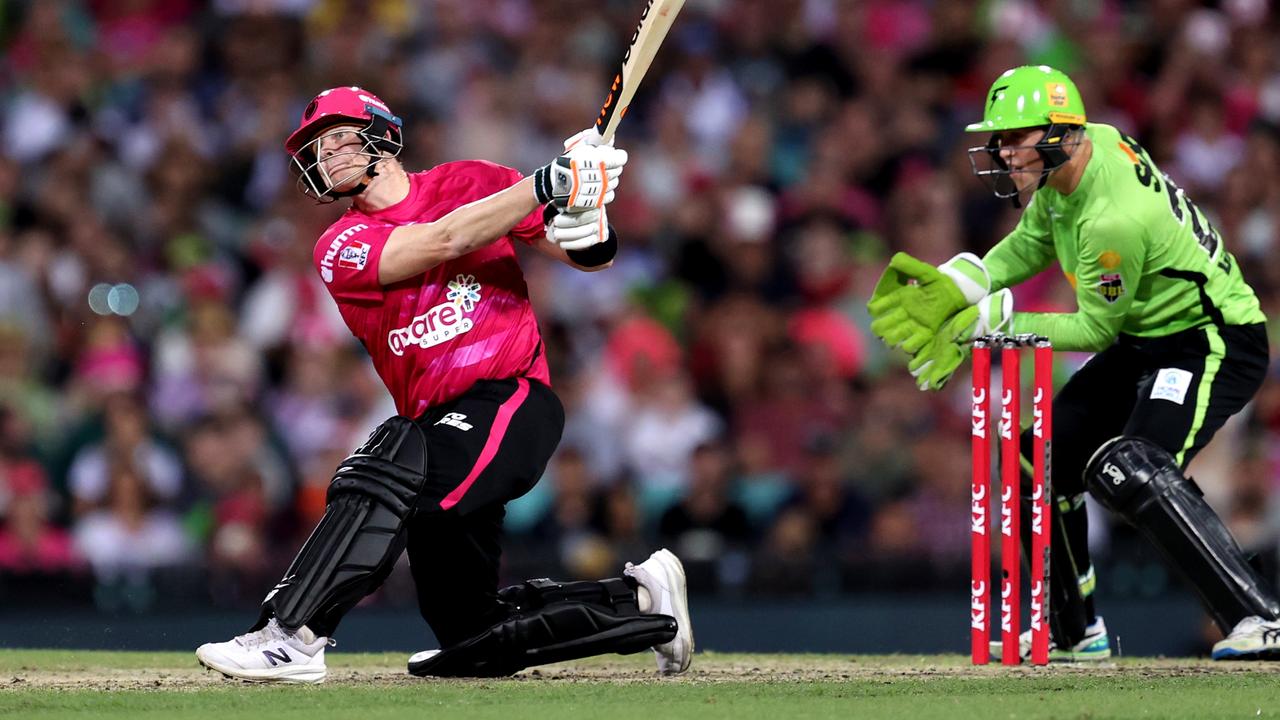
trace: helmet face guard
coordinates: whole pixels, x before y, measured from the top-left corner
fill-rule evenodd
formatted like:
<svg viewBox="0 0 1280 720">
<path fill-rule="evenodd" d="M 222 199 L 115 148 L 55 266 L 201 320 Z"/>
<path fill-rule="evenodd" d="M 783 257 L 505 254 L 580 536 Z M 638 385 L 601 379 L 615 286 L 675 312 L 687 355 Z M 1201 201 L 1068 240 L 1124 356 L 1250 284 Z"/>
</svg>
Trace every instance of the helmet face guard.
<svg viewBox="0 0 1280 720">
<path fill-rule="evenodd" d="M 1035 149 L 1042 160 L 1042 167 L 1035 170 L 1013 170 L 1001 155 L 1001 151 L 1010 148 L 1001 144 L 1000 133 L 993 133 L 986 145 L 971 147 L 967 151 L 973 174 L 985 183 L 997 198 L 1013 199 L 1015 206 L 1020 207 L 1020 191 L 1014 175 L 1037 175 L 1036 190 L 1044 186 L 1050 173 L 1069 161 L 1076 147 L 1082 142 L 1082 133 L 1068 135 L 1074 130 L 1083 130 L 1083 126 L 1068 124 L 1053 123 L 1045 126 L 1045 135 L 1033 145 L 1015 147 L 1014 149 Z"/>
<path fill-rule="evenodd" d="M 402 149 L 400 119 L 370 105 L 366 105 L 365 109 L 370 119 L 334 115 L 327 118 L 328 122 L 317 130 L 318 134 L 291 154 L 290 167 L 297 177 L 297 187 L 304 194 L 321 203 L 331 202 L 339 198 L 357 195 L 367 187 L 367 180 L 353 188 L 343 191 L 335 189 L 360 176 L 375 177 L 377 164 L 386 159 L 397 157 Z M 360 138 L 358 149 L 347 149 L 328 157 L 323 157 L 321 151 L 322 140 L 340 132 L 352 132 Z M 362 156 L 366 164 L 345 171 L 338 177 L 332 177 L 325 167 L 326 162 L 346 156 Z M 358 127 L 364 122 L 364 127 L 356 130 L 323 129 L 341 125 L 354 125 Z"/>
</svg>

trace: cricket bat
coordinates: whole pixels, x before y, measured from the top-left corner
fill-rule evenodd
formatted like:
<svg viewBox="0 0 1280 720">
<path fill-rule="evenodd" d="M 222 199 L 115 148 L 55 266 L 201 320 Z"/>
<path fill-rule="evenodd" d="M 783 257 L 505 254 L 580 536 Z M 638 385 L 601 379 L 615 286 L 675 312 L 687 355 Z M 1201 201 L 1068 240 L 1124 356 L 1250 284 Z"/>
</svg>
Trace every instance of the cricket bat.
<svg viewBox="0 0 1280 720">
<path fill-rule="evenodd" d="M 632 100 L 638 87 L 675 19 L 686 0 L 646 0 L 646 5 L 602 108 L 594 126 L 606 144 L 612 139 Z"/>
</svg>

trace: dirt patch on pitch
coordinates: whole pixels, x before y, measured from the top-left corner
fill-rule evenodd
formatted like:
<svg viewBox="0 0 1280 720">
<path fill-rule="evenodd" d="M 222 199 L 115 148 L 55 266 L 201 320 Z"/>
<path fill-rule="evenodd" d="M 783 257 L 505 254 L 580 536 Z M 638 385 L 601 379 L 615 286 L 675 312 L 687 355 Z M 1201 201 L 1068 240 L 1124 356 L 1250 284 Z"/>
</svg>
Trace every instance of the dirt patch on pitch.
<svg viewBox="0 0 1280 720">
<path fill-rule="evenodd" d="M 1266 674 L 1280 677 L 1280 663 L 1215 663 L 1205 660 L 1171 659 L 1138 659 L 1083 666 L 1020 667 L 1008 668 L 996 664 L 979 667 L 968 665 L 961 657 L 940 662 L 938 657 L 790 656 L 705 654 L 697 656 L 689 672 L 666 682 L 703 683 L 757 682 L 761 683 L 848 682 L 1008 677 L 1012 676 L 1069 678 L 1073 675 L 1141 679 L 1240 674 Z M 190 691 L 231 686 L 249 686 L 193 664 L 191 668 L 113 669 L 98 667 L 47 669 L 23 666 L 0 675 L 0 693 L 30 690 L 151 691 Z M 407 675 L 402 665 L 349 665 L 338 657 L 331 664 L 327 685 L 378 686 L 393 687 L 426 683 L 473 684 L 541 682 L 568 683 L 621 683 L 652 682 L 658 677 L 650 659 L 629 657 L 616 659 L 604 658 L 532 668 L 506 680 L 455 680 L 421 679 Z"/>
<path fill-rule="evenodd" d="M 209 673 L 198 667 L 188 670 L 135 668 L 126 670 L 113 670 L 96 667 L 82 669 L 50 670 L 35 668 L 21 668 L 0 676 L 0 692 L 9 691 L 62 689 L 70 690 L 119 691 L 155 690 L 189 690 L 221 685 L 227 681 L 221 674 Z"/>
</svg>

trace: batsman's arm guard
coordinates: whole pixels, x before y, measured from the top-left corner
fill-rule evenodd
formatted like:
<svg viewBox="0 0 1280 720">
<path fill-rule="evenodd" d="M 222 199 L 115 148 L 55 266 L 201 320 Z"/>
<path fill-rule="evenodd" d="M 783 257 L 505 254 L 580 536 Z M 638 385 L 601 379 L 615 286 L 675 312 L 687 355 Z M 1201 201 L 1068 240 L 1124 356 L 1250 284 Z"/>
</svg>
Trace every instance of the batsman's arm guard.
<svg viewBox="0 0 1280 720">
<path fill-rule="evenodd" d="M 1104 505 L 1138 528 L 1161 552 L 1172 565 L 1181 570 L 1199 594 L 1218 626 L 1227 634 L 1244 617 L 1255 615 L 1268 619 L 1280 618 L 1280 601 L 1249 563 L 1241 549 L 1192 481 L 1184 475 L 1170 454 L 1154 442 L 1140 437 L 1120 436 L 1109 441 L 1096 451 L 1086 467 L 1085 479 L 1091 493 Z"/>
<path fill-rule="evenodd" d="M 547 579 L 535 579 L 499 591 L 499 600 L 512 608 L 511 616 L 471 638 L 439 651 L 419 653 L 411 658 L 407 668 L 415 676 L 461 677 L 504 677 L 527 667 L 608 653 L 629 654 L 671 641 L 677 632 L 676 620 L 670 616 L 639 613 L 635 590 L 626 580 L 614 578 L 597 582 L 558 583 Z"/>
<path fill-rule="evenodd" d="M 264 599 L 259 620 L 253 629 L 261 628 L 273 615 L 284 628 L 293 629 L 306 625 L 319 634 L 330 635 L 343 614 L 385 581 L 406 543 L 405 525 L 412 513 L 416 499 L 426 482 L 427 448 L 423 430 L 410 419 L 396 415 L 377 427 L 366 442 L 339 466 L 329 486 L 325 513 L 278 585 Z"/>
</svg>

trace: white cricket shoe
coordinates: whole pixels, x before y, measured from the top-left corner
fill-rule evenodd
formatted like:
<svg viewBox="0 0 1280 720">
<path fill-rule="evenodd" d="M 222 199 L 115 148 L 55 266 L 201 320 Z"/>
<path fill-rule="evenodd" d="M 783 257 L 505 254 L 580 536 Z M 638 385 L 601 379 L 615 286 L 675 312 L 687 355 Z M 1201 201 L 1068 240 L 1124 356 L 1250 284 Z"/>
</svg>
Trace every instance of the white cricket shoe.
<svg viewBox="0 0 1280 720">
<path fill-rule="evenodd" d="M 1110 659 L 1111 655 L 1108 632 L 1103 618 L 1099 615 L 1086 629 L 1085 637 L 1069 649 L 1060 649 L 1051 638 L 1049 659 L 1051 663 L 1077 663 L 1098 662 Z M 1025 661 L 1030 661 L 1032 652 L 1032 633 L 1029 629 L 1019 635 L 1020 657 Z M 990 641 L 989 649 L 993 658 L 997 660 L 1001 657 L 1002 641 Z"/>
<path fill-rule="evenodd" d="M 1212 655 L 1213 660 L 1239 660 L 1280 659 L 1280 620 L 1267 621 L 1258 616 L 1249 616 L 1240 621 L 1227 637 L 1213 646 Z"/>
<path fill-rule="evenodd" d="M 648 591 L 651 602 L 646 612 L 674 617 L 678 626 L 676 636 L 669 642 L 654 647 L 658 667 L 661 674 L 677 674 L 686 671 L 690 665 L 694 648 L 694 640 L 688 608 L 685 573 L 681 562 L 674 554 L 665 548 L 653 553 L 646 561 L 638 565 L 627 562 L 623 573 L 636 580 L 638 584 Z"/>
<path fill-rule="evenodd" d="M 280 626 L 275 618 L 271 618 L 266 626 L 259 630 L 243 634 L 223 643 L 207 643 L 197 648 L 196 655 L 201 664 L 232 678 L 258 682 L 322 683 L 328 671 L 324 661 L 324 650 L 331 642 L 327 637 L 317 637 L 305 626 L 295 633 L 289 634 Z"/>
</svg>

